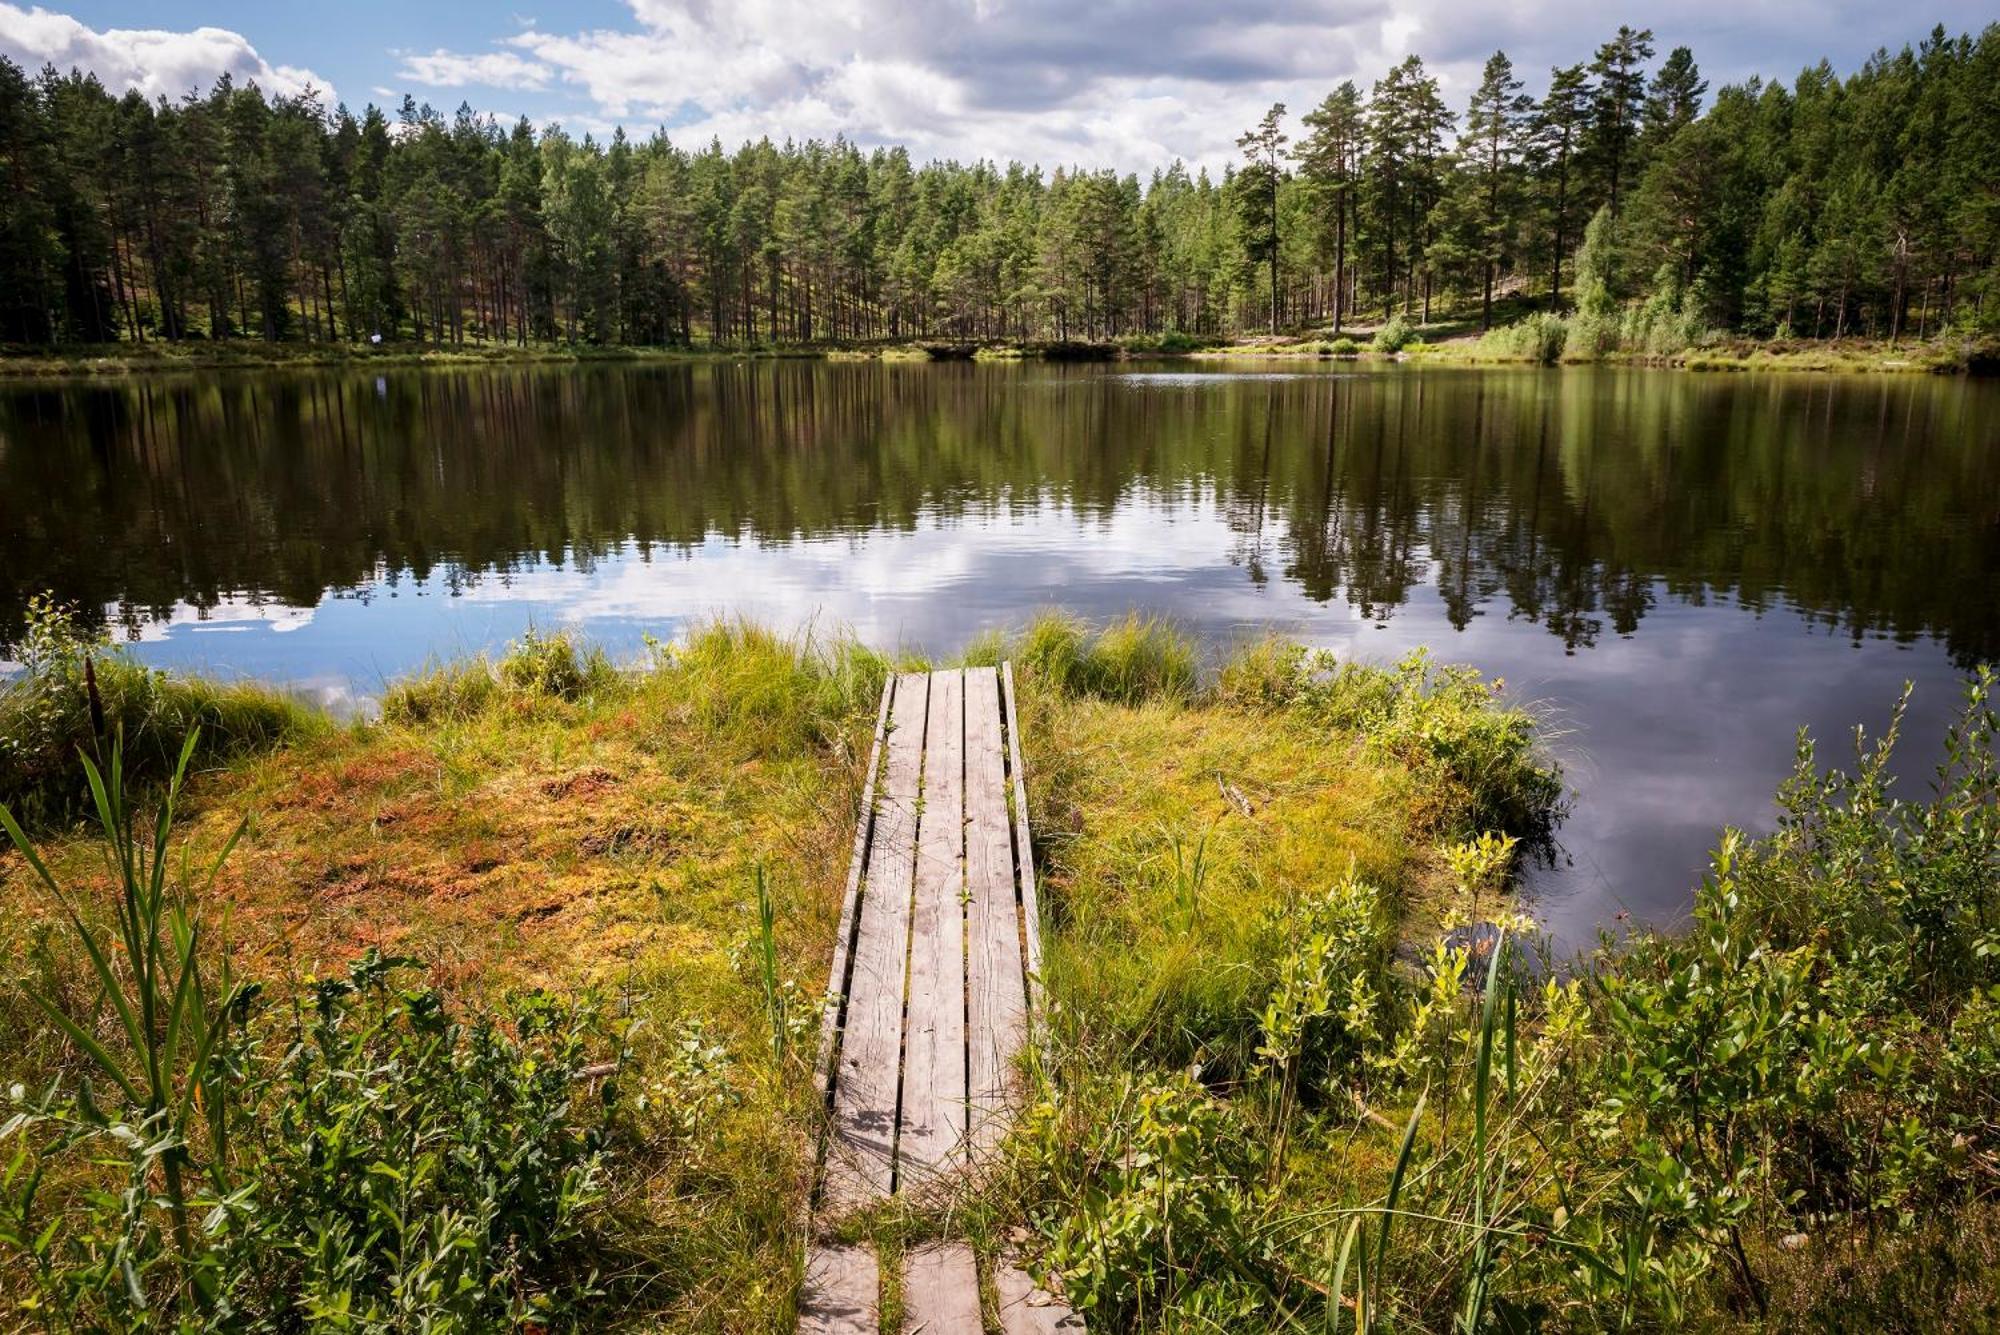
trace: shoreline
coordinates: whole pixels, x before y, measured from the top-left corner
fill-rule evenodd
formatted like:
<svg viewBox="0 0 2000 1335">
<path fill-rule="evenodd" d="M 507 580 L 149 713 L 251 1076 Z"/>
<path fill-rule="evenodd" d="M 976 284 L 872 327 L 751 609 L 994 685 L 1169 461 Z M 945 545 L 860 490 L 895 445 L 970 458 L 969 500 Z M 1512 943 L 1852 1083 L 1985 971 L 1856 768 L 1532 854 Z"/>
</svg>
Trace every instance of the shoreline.
<svg viewBox="0 0 2000 1335">
<path fill-rule="evenodd" d="M 343 369 L 468 369 L 548 366 L 709 364 L 755 360 L 937 362 L 1043 361 L 1048 362 L 1301 360 L 1479 367 L 1541 366 L 1534 357 L 1482 350 L 1480 337 L 1460 324 L 1441 323 L 1413 329 L 1414 341 L 1392 352 L 1372 346 L 1373 328 L 1365 325 L 1340 336 L 1298 334 L 1221 340 L 1152 336 L 1095 342 L 913 340 L 886 344 L 816 344 L 689 348 L 631 346 L 395 345 L 200 343 L 101 346 L 54 353 L 11 349 L 0 353 L 0 381 L 95 380 L 236 370 Z M 1843 340 L 1828 341 L 1727 338 L 1661 356 L 1617 351 L 1594 358 L 1561 357 L 1562 366 L 1608 366 L 1700 372 L 1780 372 L 1989 375 L 2000 369 L 2000 353 L 1991 342 Z"/>
<path fill-rule="evenodd" d="M 1937 1275 L 1913 1300 L 1943 1307 L 2000 1297 L 2000 1215 L 1991 1204 L 2000 976 L 1982 952 L 2000 895 L 1978 855 L 2000 836 L 1995 770 L 1968 759 L 1926 805 L 1890 804 L 1872 765 L 1850 795 L 1791 788 L 1796 827 L 1756 841 L 1725 831 L 1711 878 L 1694 891 L 1704 930 L 1630 938 L 1561 975 L 1542 969 L 1509 872 L 1563 799 L 1533 716 L 1480 675 L 1416 655 L 1393 669 L 1352 666 L 1278 638 L 1251 642 L 1206 674 L 1195 641 L 1158 620 L 1090 624 L 1057 614 L 968 646 L 958 665 L 1014 664 L 1050 1010 L 996 1174 L 943 1204 L 914 1199 L 858 1220 L 841 1237 L 887 1257 L 951 1231 L 989 1261 L 1018 1257 L 1075 1307 L 1117 1312 L 1150 1275 L 1318 1304 L 1329 1217 L 1369 1218 L 1407 1193 L 1394 1264 L 1451 1284 L 1430 1256 L 1481 1228 L 1550 1241 L 1511 1260 L 1509 1292 L 1615 1317 L 1626 1299 L 1590 1286 L 1633 1229 L 1672 1239 L 1676 1267 L 1647 1307 L 1729 1330 L 1751 1287 L 1793 1317 L 1852 1305 L 1820 1277 L 1867 1245 L 1874 1260 L 1848 1282 L 1865 1295 L 1912 1264 Z M 578 1190 L 531 1208 L 566 1231 L 527 1273 L 541 1291 L 579 1291 L 580 1313 L 659 1321 L 727 1303 L 749 1331 L 791 1328 L 823 1104 L 810 1077 L 831 959 L 884 676 L 920 666 L 845 638 L 811 640 L 720 620 L 628 669 L 558 632 L 397 681 L 377 723 L 333 726 L 271 696 L 138 669 L 111 647 L 71 637 L 27 696 L 0 695 L 39 738 L 52 717 L 83 742 L 124 721 L 128 780 L 156 789 L 181 734 L 203 728 L 175 844 L 220 875 L 184 887 L 240 976 L 270 996 L 245 1019 L 244 1173 L 291 1163 L 288 1146 L 249 1134 L 277 1117 L 315 1131 L 331 1114 L 282 1074 L 305 1033 L 287 1005 L 309 994 L 405 1039 L 436 1014 L 499 1039 L 453 1081 L 331 1044 L 337 1025 L 312 1031 L 372 1107 L 414 1107 L 452 1154 L 479 1154 L 453 1130 L 506 1070 L 547 1071 L 553 1106 L 519 1134 L 579 1162 Z M 21 854 L 0 847 L 0 929 L 22 986 L 0 991 L 0 1087 L 53 1088 L 81 1069 L 71 1043 L 27 995 L 92 967 Z M 16 1118 L 48 1180 L 36 1210 L 70 1231 L 98 1227 L 121 1165 Z M 1752 1204 L 1726 1270 L 1685 1194 L 1641 1198 L 1663 1153 L 1720 1117 L 1740 1126 L 1756 1171 L 1683 1151 L 1673 1172 L 1706 1198 Z M 116 898 L 103 847 L 84 821 L 55 820 L 30 835 L 72 904 Z M 258 1204 L 300 1237 L 361 1188 L 269 1170 Z M 1206 1246 L 1163 1262 L 1107 1245 L 1149 1210 Z M 1470 1206 L 1492 1162 L 1523 1179 L 1567 1183 L 1574 1211 L 1523 1198 Z M 1786 1149 L 1788 1134 L 1881 1186 L 1887 1205 L 1858 1205 Z M 412 1151 L 364 1119 L 356 1182 L 403 1171 Z M 1992 752 L 1992 672 L 1966 698 L 1966 756 Z M 1948 891 L 1970 906 L 1923 935 L 1898 925 Z M 30 1300 L 38 1270 L 0 1266 L 0 1311 Z M 267 1249 L 281 1289 L 311 1249 L 282 1236 Z M 83 655 L 94 654 L 106 721 L 82 709 Z M 1889 1209 L 1934 1213 L 1938 1229 L 1879 1229 Z M 67 769 L 43 770 L 52 794 L 77 797 Z M 1819 840 L 1835 836 L 1855 861 L 1829 867 Z M 62 1002 L 92 1023 L 88 992 Z M 1256 1245 L 1258 1223 L 1294 1242 Z"/>
</svg>

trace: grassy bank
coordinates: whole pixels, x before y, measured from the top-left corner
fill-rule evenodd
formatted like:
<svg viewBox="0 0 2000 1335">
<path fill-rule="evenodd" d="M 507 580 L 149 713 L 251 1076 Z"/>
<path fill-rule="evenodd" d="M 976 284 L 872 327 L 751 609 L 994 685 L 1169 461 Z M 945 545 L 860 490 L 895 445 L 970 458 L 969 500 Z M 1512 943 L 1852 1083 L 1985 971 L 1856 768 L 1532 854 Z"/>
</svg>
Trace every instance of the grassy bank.
<svg viewBox="0 0 2000 1335">
<path fill-rule="evenodd" d="M 1953 373 L 1990 370 L 2000 359 L 1990 340 L 1936 339 L 1919 341 L 1767 339 L 1704 335 L 1697 341 L 1617 346 L 1570 336 L 1575 319 L 1529 315 L 1483 334 L 1462 319 L 1419 324 L 1401 319 L 1351 325 L 1339 336 L 1326 331 L 1228 339 L 1172 333 L 1068 344 L 985 341 L 960 345 L 924 341 L 851 344 L 766 345 L 688 349 L 580 346 L 274 344 L 252 341 L 98 346 L 57 353 L 17 349 L 0 352 L 0 378 L 76 378 L 236 369 L 450 367 L 681 363 L 787 358 L 839 361 L 1103 361 L 1153 358 L 1395 360 L 1470 365 L 1595 363 L 1705 370 Z"/>
<path fill-rule="evenodd" d="M 1661 367 L 1694 371 L 1774 371 L 1955 374 L 1991 370 L 1997 360 L 1992 340 L 1941 338 L 1923 340 L 1746 338 L 1688 326 L 1679 315 L 1634 310 L 1593 320 L 1579 315 L 1560 317 L 1537 313 L 1486 332 L 1461 332 L 1409 346 L 1406 354 L 1420 361 L 1465 364 L 1599 364 Z"/>
<path fill-rule="evenodd" d="M 245 339 L 236 341 L 93 345 L 53 353 L 34 349 L 10 349 L 0 352 L 0 377 L 25 378 L 95 377 L 185 372 L 268 369 L 522 366 L 615 363 L 658 364 L 779 357 L 815 358 L 828 355 L 829 349 L 817 346 L 678 349 L 658 347 L 539 344 L 524 346 L 496 344 L 443 345 L 420 343 L 370 345 L 339 343 L 272 343 Z"/>
<path fill-rule="evenodd" d="M 1507 737 L 1506 716 L 1473 707 L 1471 680 L 1419 688 L 1413 663 L 1388 708 L 1362 707 L 1337 665 L 1293 655 L 1238 674 L 1188 712 L 1153 703 L 1136 733 L 1098 704 L 1062 698 L 1035 715 L 1044 831 L 1058 1066 L 1023 1140 L 1010 1210 L 1036 1220 L 1046 1263 L 1102 1328 L 1274 1330 L 1983 1329 L 2000 1317 L 2000 787 L 1991 676 L 1975 681 L 1933 792 L 1899 802 L 1886 791 L 1894 724 L 1842 767 L 1803 750 L 1779 833 L 1760 842 L 1725 834 L 1686 937 L 1643 937 L 1552 973 L 1505 893 L 1509 835 L 1532 838 L 1541 787 Z M 1340 756 L 1342 739 L 1361 756 L 1396 756 L 1386 772 Z"/>
<path fill-rule="evenodd" d="M 1748 371 L 1957 374 L 1972 371 L 1988 373 L 2000 360 L 1991 344 L 1970 340 L 1844 340 L 1764 339 L 1714 336 L 1683 346 L 1674 340 L 1630 346 L 1589 346 L 1572 336 L 1572 319 L 1531 316 L 1512 324 L 1502 325 L 1483 335 L 1460 321 L 1423 325 L 1401 323 L 1353 327 L 1341 336 L 1287 336 L 1238 341 L 1201 349 L 1191 355 L 1224 360 L 1265 359 L 1328 359 L 1401 360 L 1421 365 L 1511 365 L 1602 364 L 1700 371 Z"/>
<path fill-rule="evenodd" d="M 1050 1044 L 1002 1170 L 965 1199 L 889 1213 L 871 1226 L 886 1248 L 942 1231 L 1019 1249 L 1102 1329 L 1361 1330 L 1979 1328 L 2000 1310 L 2000 829 L 1990 680 L 1977 684 L 1947 772 L 1929 801 L 1891 801 L 1880 747 L 1831 779 L 1806 755 L 1777 837 L 1726 841 L 1688 937 L 1638 941 L 1570 973 L 1542 973 L 1508 884 L 1561 814 L 1562 782 L 1541 756 L 1535 720 L 1475 675 L 1416 657 L 1392 669 L 1342 664 L 1277 641 L 1206 652 L 1165 626 L 1134 620 L 1099 629 L 1054 616 L 966 653 L 1016 663 L 1045 910 Z M 203 1089 L 241 1134 L 222 1149 L 199 1118 L 179 1151 L 97 1071 L 90 1041 L 122 1061 L 124 1027 L 88 957 L 22 854 L 0 855 L 0 1088 L 19 1082 L 1 1137 L 0 1302 L 31 1326 L 30 1302 L 120 1328 L 282 1315 L 301 1294 L 371 1330 L 434 1324 L 789 1330 L 816 1113 L 808 1070 L 883 656 L 724 624 L 623 668 L 560 636 L 531 636 L 498 661 L 447 665 L 390 689 L 380 722 L 277 733 L 200 756 L 180 798 L 162 902 L 200 922 L 211 990 L 254 982 Z M 51 798 L 37 842 L 85 926 L 110 923 L 122 875 L 72 809 Z M 180 1154 L 193 1213 L 218 1229 L 177 1237 L 160 1173 Z M 75 690 L 49 659 L 0 709 Z M 80 728 L 86 750 L 131 718 L 107 698 Z M 151 1183 L 129 1209 L 117 1186 Z"/>
</svg>

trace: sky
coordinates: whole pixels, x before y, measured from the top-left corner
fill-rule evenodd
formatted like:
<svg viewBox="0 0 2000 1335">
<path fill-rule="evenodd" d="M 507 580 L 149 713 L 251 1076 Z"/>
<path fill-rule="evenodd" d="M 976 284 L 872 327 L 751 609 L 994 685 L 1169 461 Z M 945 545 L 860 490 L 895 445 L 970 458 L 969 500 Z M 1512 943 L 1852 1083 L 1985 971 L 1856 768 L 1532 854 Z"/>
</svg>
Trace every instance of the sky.
<svg viewBox="0 0 2000 1335">
<path fill-rule="evenodd" d="M 1850 71 L 1876 49 L 1914 43 L 1937 24 L 1972 32 L 1995 19 L 1993 0 L 1936 0 L 1923 12 L 1867 0 L 1681 0 L 1625 9 L 1588 0 L 916 0 L 526 0 L 498 6 L 473 0 L 339 0 L 310 4 L 247 0 L 106 0 L 47 8 L 0 0 L 0 53 L 35 70 L 46 61 L 92 70 L 111 87 L 177 97 L 225 72 L 289 94 L 309 85 L 357 109 L 371 101 L 393 110 L 406 93 L 449 113 L 462 102 L 510 121 L 519 115 L 602 136 L 619 126 L 641 138 L 663 127 L 681 143 L 846 136 L 864 145 L 905 144 L 917 158 L 989 159 L 1147 171 L 1176 159 L 1215 169 L 1235 155 L 1234 138 L 1275 102 L 1287 103 L 1293 120 L 1346 78 L 1365 89 L 1405 55 L 1419 53 L 1460 107 L 1492 50 L 1505 49 L 1536 92 L 1552 65 L 1584 61 L 1621 21 L 1653 29 L 1660 54 L 1685 43 L 1715 85 L 1759 74 L 1787 79 L 1823 57 Z"/>
</svg>

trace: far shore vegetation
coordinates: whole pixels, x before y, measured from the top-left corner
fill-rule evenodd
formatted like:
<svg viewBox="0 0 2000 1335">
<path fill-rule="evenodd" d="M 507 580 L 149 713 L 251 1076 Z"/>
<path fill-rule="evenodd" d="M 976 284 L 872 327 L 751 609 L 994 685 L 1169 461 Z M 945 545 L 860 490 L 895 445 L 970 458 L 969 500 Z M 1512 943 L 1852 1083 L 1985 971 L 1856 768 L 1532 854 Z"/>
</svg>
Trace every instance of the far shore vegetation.
<svg viewBox="0 0 2000 1335">
<path fill-rule="evenodd" d="M 1712 88 L 1692 50 L 1628 25 L 1573 50 L 1573 63 L 1529 71 L 1494 51 L 1467 101 L 1452 106 L 1419 55 L 1300 109 L 1272 106 L 1218 175 L 1177 161 L 1130 173 L 1085 164 L 914 162 L 905 149 L 816 140 L 699 145 L 617 133 L 608 140 L 415 103 L 354 109 L 224 81 L 178 101 L 112 94 L 89 74 L 0 63 L 0 152 L 14 183 L 0 198 L 0 320 L 1 370 L 48 372 L 362 358 L 592 357 L 614 348 L 670 351 L 1070 349 L 1185 352 L 1263 337 L 1393 353 L 1466 332 L 1449 355 L 1484 361 L 1634 360 L 1697 367 L 1992 367 L 2000 328 L 2000 219 L 1991 184 L 2000 153 L 2000 23 L 1969 34 L 1936 29 L 1845 73 L 1825 63 Z"/>
<path fill-rule="evenodd" d="M 2000 1320 L 2000 733 L 1992 672 L 1976 673 L 1930 788 L 1890 790 L 1898 705 L 1843 758 L 1802 746 L 1775 834 L 1723 832 L 1685 927 L 1637 932 L 1575 960 L 1548 959 L 1514 884 L 1526 861 L 1553 853 L 1568 793 L 1538 712 L 1494 682 L 1419 654 L 1393 666 L 1342 662 L 1278 639 L 1210 646 L 1139 616 L 1096 627 L 1056 612 L 968 646 L 964 661 L 1015 664 L 1045 918 L 1048 1043 L 1022 1072 L 1025 1106 L 1001 1167 L 951 1202 L 902 1203 L 874 1226 L 890 1247 L 944 1232 L 1019 1253 L 1100 1331 L 1981 1330 Z M 10 1329 L 791 1329 L 818 1108 L 809 1068 L 877 699 L 887 671 L 921 664 L 844 638 L 718 621 L 622 665 L 562 631 L 532 632 L 497 658 L 444 663 L 386 688 L 377 718 L 336 722 L 256 684 L 224 686 L 147 669 L 38 602 L 21 672 L 0 686 L 0 1234 L 0 1308 Z"/>
<path fill-rule="evenodd" d="M 1480 334 L 1456 320 L 1421 327 L 1395 321 L 1351 326 L 1339 337 L 1322 331 L 1212 340 L 1173 335 L 1127 337 L 1100 343 L 957 343 L 875 342 L 675 348 L 552 344 L 492 345 L 256 343 L 117 344 L 51 351 L 31 349 L 0 350 L 0 378 L 57 379 L 250 370 L 478 369 L 482 367 L 649 366 L 766 360 L 1006 362 L 1025 361 L 1099 362 L 1176 359 L 1248 362 L 1265 359 L 1441 365 L 1608 365 L 1707 371 L 1804 371 L 1869 373 L 1990 374 L 2000 372 L 2000 341 L 1941 337 L 1923 341 L 1759 339 L 1699 330 L 1688 342 L 1636 336 L 1629 346 L 1612 337 L 1592 342 L 1581 318 L 1531 315 Z"/>
</svg>

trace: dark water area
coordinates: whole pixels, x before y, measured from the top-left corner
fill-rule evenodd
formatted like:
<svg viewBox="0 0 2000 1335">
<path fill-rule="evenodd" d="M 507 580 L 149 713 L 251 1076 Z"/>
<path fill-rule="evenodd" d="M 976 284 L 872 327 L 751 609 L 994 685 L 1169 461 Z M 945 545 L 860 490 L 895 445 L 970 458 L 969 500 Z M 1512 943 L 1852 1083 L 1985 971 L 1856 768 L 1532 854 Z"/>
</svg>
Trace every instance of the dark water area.
<svg viewBox="0 0 2000 1335">
<path fill-rule="evenodd" d="M 275 680 L 349 708 L 426 660 L 500 647 L 527 626 L 573 625 L 620 655 L 718 612 L 853 631 L 871 643 L 948 653 L 975 633 L 1059 605 L 1101 619 L 1133 608 L 1166 613 L 1220 643 L 1273 627 L 1345 655 L 1386 662 L 1422 645 L 1505 678 L 1510 692 L 1547 710 L 1578 801 L 1561 834 L 1565 857 L 1535 878 L 1535 905 L 1561 942 L 1579 944 L 1620 916 L 1669 923 L 1682 913 L 1722 825 L 1764 826 L 1802 725 L 1840 754 L 1849 729 L 1882 724 L 1904 681 L 1915 683 L 1903 769 L 1920 782 L 1972 665 L 2000 657 L 2000 384 L 1930 377 L 1716 376 L 1621 370 L 1325 369 L 760 363 L 458 372 L 258 374 L 0 388 L 0 647 L 18 631 L 26 598 L 47 589 L 99 616 L 153 664 Z"/>
</svg>

